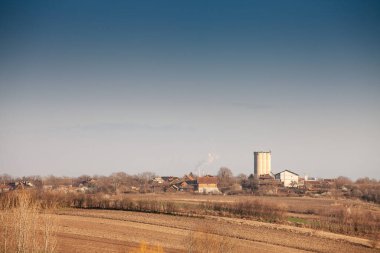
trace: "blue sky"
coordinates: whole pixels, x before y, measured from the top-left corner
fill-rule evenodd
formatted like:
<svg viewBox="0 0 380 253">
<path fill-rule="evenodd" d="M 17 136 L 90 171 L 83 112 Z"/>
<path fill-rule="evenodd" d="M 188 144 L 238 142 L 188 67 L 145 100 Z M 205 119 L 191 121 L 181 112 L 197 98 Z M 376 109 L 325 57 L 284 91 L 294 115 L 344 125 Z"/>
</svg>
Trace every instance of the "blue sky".
<svg viewBox="0 0 380 253">
<path fill-rule="evenodd" d="M 366 176 L 379 178 L 380 149 L 380 6 L 378 1 L 301 1 L 18 1 L 0 1 L 0 172 L 15 175 L 53 175 L 109 174 L 115 171 L 123 171 L 132 174 L 148 170 L 164 175 L 180 175 L 192 171 L 212 154 L 217 158 L 211 163 L 203 163 L 202 170 L 209 173 L 216 173 L 220 166 L 227 166 L 237 173 L 253 173 L 253 150 L 272 150 L 272 171 L 290 169 L 302 175 L 329 177 L 343 175 L 355 178 Z"/>
</svg>

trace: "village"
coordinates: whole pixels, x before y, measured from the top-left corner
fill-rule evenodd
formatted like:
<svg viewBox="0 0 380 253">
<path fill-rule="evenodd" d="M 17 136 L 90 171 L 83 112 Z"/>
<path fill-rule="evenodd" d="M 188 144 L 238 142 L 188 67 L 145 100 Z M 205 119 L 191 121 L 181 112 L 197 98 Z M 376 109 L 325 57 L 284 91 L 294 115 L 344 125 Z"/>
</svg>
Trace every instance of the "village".
<svg viewBox="0 0 380 253">
<path fill-rule="evenodd" d="M 78 177 L 34 176 L 15 178 L 5 174 L 0 176 L 0 219 L 8 222 L 0 223 L 0 231 L 11 231 L 0 244 L 0 248 L 4 249 L 17 236 L 18 228 L 25 225 L 24 220 L 41 222 L 45 229 L 39 238 L 49 250 L 40 252 L 96 252 L 100 248 L 106 252 L 248 252 L 262 248 L 263 242 L 269 248 L 261 252 L 295 252 L 299 249 L 317 252 L 341 252 L 342 247 L 346 252 L 373 252 L 379 249 L 379 223 L 380 183 L 377 179 L 361 178 L 353 181 L 345 177 L 329 179 L 314 178 L 302 176 L 290 169 L 279 170 L 276 174 L 272 172 L 270 151 L 253 152 L 253 172 L 249 175 L 240 174 L 236 175 L 228 167 L 221 167 L 215 175 L 190 173 L 180 176 L 161 176 L 151 172 L 143 172 L 136 175 L 129 175 L 124 172 L 116 172 L 108 176 L 84 175 Z M 30 223 L 27 230 L 31 233 L 38 234 L 37 226 Z M 28 218 L 14 218 L 21 213 Z M 309 243 L 311 239 L 320 243 L 315 245 Z M 135 251 L 149 247 L 150 251 Z M 318 251 L 322 242 L 325 250 Z M 34 238 L 28 245 L 36 245 Z M 17 248 L 17 244 L 11 244 L 13 248 Z M 174 242 L 168 238 L 176 238 Z M 279 249 L 272 249 L 273 245 Z"/>
<path fill-rule="evenodd" d="M 137 193 L 184 193 L 218 195 L 264 195 L 271 196 L 275 195 L 290 196 L 306 196 L 317 197 L 346 196 L 363 197 L 363 192 L 350 179 L 343 177 L 332 179 L 325 179 L 306 176 L 302 177 L 290 170 L 286 169 L 275 174 L 272 173 L 271 162 L 271 151 L 261 151 L 259 152 L 254 152 L 254 172 L 248 176 L 243 174 L 234 176 L 232 171 L 226 167 L 221 167 L 216 175 L 197 175 L 193 173 L 186 174 L 182 177 L 172 176 L 159 176 L 151 172 L 146 172 L 136 175 L 129 175 L 124 172 L 120 172 L 114 173 L 109 176 L 99 176 L 61 177 L 50 176 L 42 178 L 38 176 L 13 179 L 8 175 L 1 176 L 0 187 L 0 192 L 6 192 L 18 189 L 37 189 L 48 192 L 65 193 L 81 193 L 92 194 L 101 193 L 115 195 Z M 368 178 L 363 181 L 370 181 Z"/>
</svg>

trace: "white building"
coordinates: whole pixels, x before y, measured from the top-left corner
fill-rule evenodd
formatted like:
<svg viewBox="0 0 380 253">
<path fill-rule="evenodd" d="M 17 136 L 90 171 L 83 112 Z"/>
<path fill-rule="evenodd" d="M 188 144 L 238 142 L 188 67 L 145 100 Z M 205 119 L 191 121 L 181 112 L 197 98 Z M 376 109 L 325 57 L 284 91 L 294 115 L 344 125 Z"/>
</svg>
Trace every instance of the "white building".
<svg viewBox="0 0 380 253">
<path fill-rule="evenodd" d="M 254 174 L 258 177 L 262 176 L 263 175 L 270 175 L 271 173 L 271 151 L 257 151 L 259 152 L 254 152 Z"/>
<path fill-rule="evenodd" d="M 198 177 L 197 181 L 198 187 L 198 192 L 203 193 L 220 193 L 220 192 L 217 186 L 218 181 L 218 177 L 206 176 L 204 177 Z"/>
<path fill-rule="evenodd" d="M 297 187 L 298 185 L 299 179 L 299 175 L 289 170 L 285 170 L 276 174 L 275 175 L 275 179 L 279 179 L 283 184 L 286 187 Z"/>
<path fill-rule="evenodd" d="M 153 182 L 155 182 L 159 184 L 163 184 L 165 182 L 163 178 L 161 177 L 155 177 L 153 180 Z"/>
</svg>

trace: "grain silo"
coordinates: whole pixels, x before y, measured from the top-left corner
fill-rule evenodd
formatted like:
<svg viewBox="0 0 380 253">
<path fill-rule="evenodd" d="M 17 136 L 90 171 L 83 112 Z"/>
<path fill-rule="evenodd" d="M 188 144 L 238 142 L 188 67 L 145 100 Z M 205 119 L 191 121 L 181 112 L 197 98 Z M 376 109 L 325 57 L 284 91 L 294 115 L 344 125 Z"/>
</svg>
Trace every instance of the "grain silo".
<svg viewBox="0 0 380 253">
<path fill-rule="evenodd" d="M 254 174 L 255 176 L 259 176 L 269 174 L 271 173 L 271 151 L 261 151 L 257 152 L 254 152 Z"/>
</svg>

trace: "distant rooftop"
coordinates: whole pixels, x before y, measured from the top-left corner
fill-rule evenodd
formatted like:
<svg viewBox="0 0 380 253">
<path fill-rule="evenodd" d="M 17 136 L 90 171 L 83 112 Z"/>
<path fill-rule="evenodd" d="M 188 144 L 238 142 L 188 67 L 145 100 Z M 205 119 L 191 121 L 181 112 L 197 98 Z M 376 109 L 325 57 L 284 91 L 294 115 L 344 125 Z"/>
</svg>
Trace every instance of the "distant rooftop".
<svg viewBox="0 0 380 253">
<path fill-rule="evenodd" d="M 298 174 L 294 172 L 287 169 L 284 170 L 275 174 L 276 175 L 280 174 L 286 171 L 298 176 L 300 176 Z"/>
</svg>

